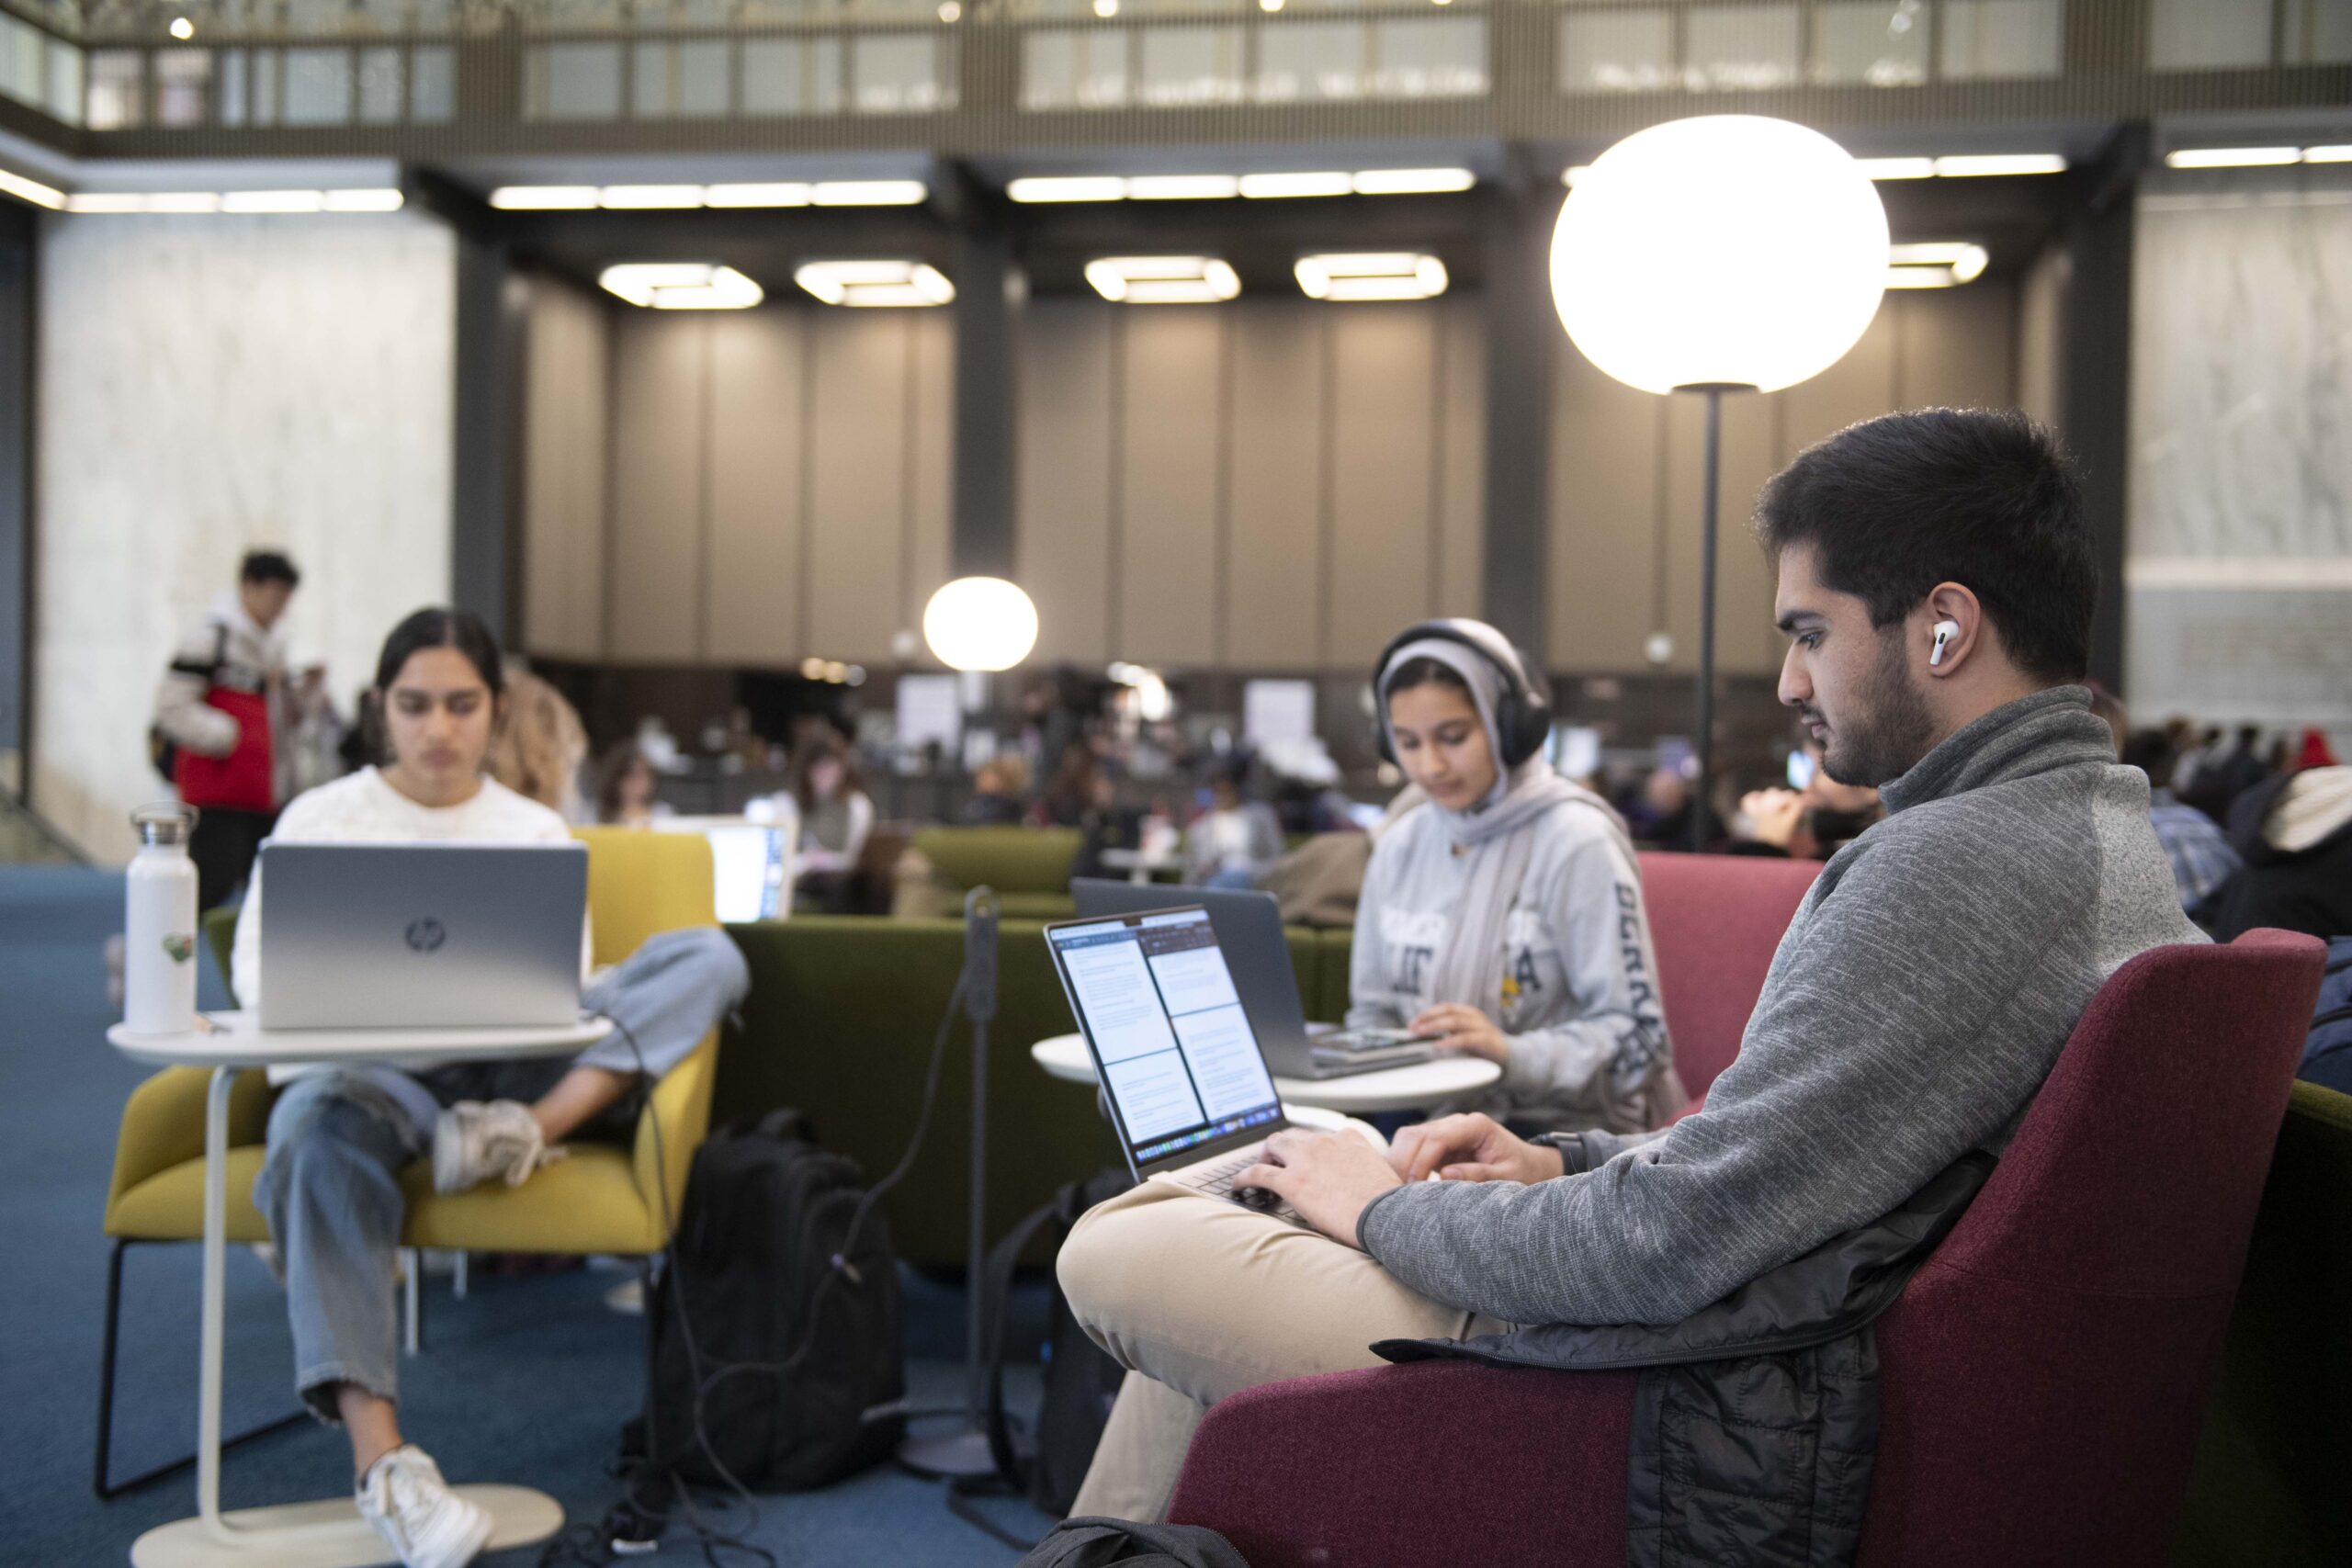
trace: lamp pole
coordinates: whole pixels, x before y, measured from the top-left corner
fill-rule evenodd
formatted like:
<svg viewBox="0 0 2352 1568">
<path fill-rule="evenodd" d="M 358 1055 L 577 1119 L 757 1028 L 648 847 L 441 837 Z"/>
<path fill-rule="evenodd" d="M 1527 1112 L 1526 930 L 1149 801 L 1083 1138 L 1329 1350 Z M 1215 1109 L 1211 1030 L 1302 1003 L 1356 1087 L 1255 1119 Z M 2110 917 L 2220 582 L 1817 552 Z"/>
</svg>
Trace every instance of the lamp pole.
<svg viewBox="0 0 2352 1568">
<path fill-rule="evenodd" d="M 1712 787 L 1713 723 L 1718 517 L 1722 399 L 1724 392 L 1755 390 L 1752 385 L 1738 383 L 1695 383 L 1676 387 L 1675 391 L 1702 394 L 1706 409 L 1702 494 L 1702 547 L 1700 585 L 1699 660 L 1694 707 L 1694 750 L 1696 775 L 1693 781 L 1689 842 L 1690 852 L 1702 852 L 1707 846 L 1706 823 Z"/>
</svg>

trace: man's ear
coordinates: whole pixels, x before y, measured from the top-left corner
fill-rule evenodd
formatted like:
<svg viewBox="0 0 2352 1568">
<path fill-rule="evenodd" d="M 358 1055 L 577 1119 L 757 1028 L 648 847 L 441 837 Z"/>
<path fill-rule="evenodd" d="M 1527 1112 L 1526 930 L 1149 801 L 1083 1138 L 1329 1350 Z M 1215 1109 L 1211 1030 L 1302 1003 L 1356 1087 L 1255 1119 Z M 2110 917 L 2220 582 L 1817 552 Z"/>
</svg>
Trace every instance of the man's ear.
<svg viewBox="0 0 2352 1568">
<path fill-rule="evenodd" d="M 1919 660 L 1931 678 L 1946 678 L 1958 672 L 1993 633 L 1975 594 L 1963 585 L 1948 581 L 1936 585 L 1913 617 L 1920 649 Z M 1945 628 L 1939 639 L 1938 627 Z"/>
</svg>

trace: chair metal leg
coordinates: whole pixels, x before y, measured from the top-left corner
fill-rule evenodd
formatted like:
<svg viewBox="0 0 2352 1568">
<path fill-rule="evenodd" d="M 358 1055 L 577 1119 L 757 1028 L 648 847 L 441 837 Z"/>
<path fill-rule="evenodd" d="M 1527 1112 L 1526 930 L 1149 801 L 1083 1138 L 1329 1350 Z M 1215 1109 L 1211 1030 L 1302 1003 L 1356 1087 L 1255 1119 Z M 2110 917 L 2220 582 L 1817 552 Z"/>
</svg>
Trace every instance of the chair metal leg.
<svg viewBox="0 0 2352 1568">
<path fill-rule="evenodd" d="M 469 1251 L 458 1250 L 454 1254 L 453 1275 L 453 1300 L 463 1301 L 467 1299 L 469 1281 Z"/>
<path fill-rule="evenodd" d="M 192 1453 L 130 1478 L 117 1481 L 110 1475 L 111 1429 L 116 1380 L 122 1269 L 127 1241 L 117 1237 L 110 1249 L 102 1346 L 101 1382 L 97 1410 L 94 1491 L 99 1501 L 106 1501 L 193 1467 L 197 1456 Z M 223 1450 L 302 1422 L 306 1412 L 299 1410 L 228 1438 L 222 1444 Z"/>
<path fill-rule="evenodd" d="M 403 1349 L 408 1356 L 415 1357 L 422 1348 L 421 1300 L 422 1253 L 418 1248 L 406 1247 L 400 1249 L 404 1277 L 403 1294 Z"/>
</svg>

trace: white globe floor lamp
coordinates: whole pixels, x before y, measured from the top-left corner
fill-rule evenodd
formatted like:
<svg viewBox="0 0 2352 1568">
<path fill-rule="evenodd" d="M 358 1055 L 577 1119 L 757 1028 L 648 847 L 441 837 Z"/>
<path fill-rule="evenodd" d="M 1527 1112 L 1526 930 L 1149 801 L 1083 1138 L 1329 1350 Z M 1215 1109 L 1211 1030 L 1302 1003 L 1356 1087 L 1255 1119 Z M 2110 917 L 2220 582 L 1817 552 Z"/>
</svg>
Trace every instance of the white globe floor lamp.
<svg viewBox="0 0 2352 1568">
<path fill-rule="evenodd" d="M 965 958 L 960 989 L 972 1039 L 967 1305 L 966 1425 L 956 1432 L 934 1437 L 908 1437 L 898 1449 L 899 1458 L 910 1468 L 933 1476 L 966 1477 L 988 1474 L 996 1468 L 985 1425 L 987 1346 L 981 1300 L 986 1259 L 985 1179 L 989 1021 L 994 1017 L 997 983 L 997 898 L 992 889 L 978 886 L 967 894 Z M 1016 666 L 1034 649 L 1040 626 L 1034 604 L 1018 585 L 997 578 L 971 577 L 953 581 L 935 592 L 923 612 L 923 635 L 935 658 L 960 672 L 996 672 Z"/>
<path fill-rule="evenodd" d="M 1681 118 L 1641 131 L 1615 144 L 1577 176 L 1555 228 L 1550 265 L 1555 302 L 1569 337 L 1587 357 L 1613 378 L 1652 393 L 1698 392 L 1706 398 L 1699 652 L 1690 849 L 1703 849 L 1712 774 L 1715 574 L 1722 395 L 1727 391 L 1773 391 L 1804 381 L 1838 361 L 1866 331 L 1880 305 L 1888 267 L 1889 226 L 1874 185 L 1844 150 L 1815 130 L 1786 121 L 1748 115 Z"/>
</svg>

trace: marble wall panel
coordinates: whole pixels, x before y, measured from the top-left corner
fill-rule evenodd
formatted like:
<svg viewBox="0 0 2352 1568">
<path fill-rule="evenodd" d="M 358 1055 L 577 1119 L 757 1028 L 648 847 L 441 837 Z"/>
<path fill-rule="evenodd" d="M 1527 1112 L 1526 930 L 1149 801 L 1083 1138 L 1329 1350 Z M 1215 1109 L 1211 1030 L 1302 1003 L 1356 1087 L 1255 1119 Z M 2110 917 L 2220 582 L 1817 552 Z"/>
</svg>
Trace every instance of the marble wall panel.
<svg viewBox="0 0 2352 1568">
<path fill-rule="evenodd" d="M 2140 200 L 2134 272 L 2130 512 L 2127 556 L 2127 695 L 2146 714 L 2182 712 L 2203 719 L 2352 725 L 2352 655 L 2342 632 L 2352 624 L 2352 171 L 2319 170 L 2165 178 Z"/>
<path fill-rule="evenodd" d="M 85 216 L 45 219 L 41 244 L 38 398 L 34 801 L 92 852 L 113 860 L 130 852 L 130 809 L 165 792 L 148 765 L 144 739 L 154 685 L 182 629 L 232 582 L 242 552 L 261 544 L 286 547 L 305 576 L 283 627 L 297 662 L 322 661 L 340 703 L 370 677 L 381 637 L 401 615 L 449 596 L 456 254 L 448 231 L 420 216 Z"/>
</svg>

